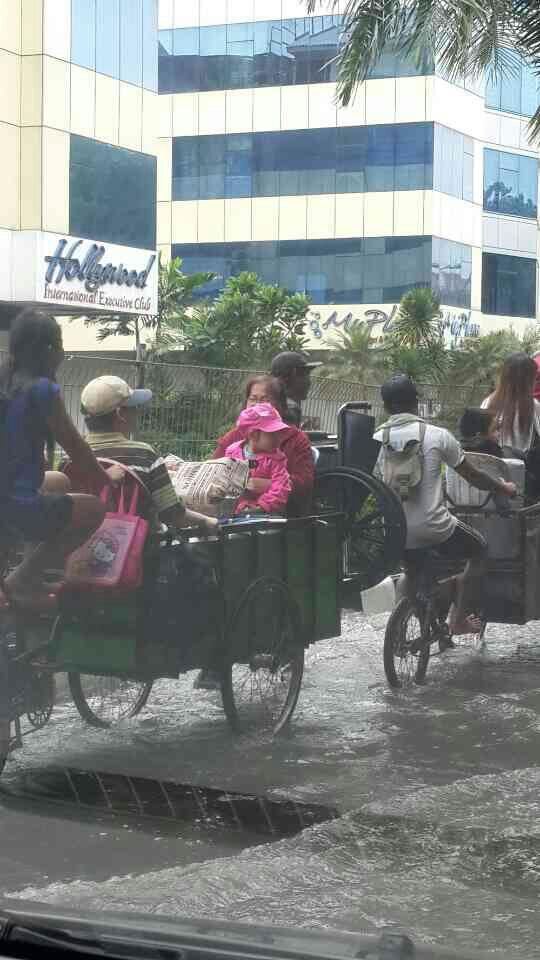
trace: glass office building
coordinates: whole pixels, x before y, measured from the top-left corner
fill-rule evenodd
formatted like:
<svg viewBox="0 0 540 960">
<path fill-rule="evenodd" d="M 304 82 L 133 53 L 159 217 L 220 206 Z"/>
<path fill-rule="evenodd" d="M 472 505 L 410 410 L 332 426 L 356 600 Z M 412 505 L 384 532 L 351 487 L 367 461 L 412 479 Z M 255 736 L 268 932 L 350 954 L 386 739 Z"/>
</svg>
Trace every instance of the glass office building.
<svg viewBox="0 0 540 960">
<path fill-rule="evenodd" d="M 5 332 L 21 304 L 35 304 L 60 316 L 113 312 L 155 313 L 157 292 L 156 230 L 158 74 L 158 0 L 8 0 L 0 9 L 0 137 L 3 171 L 0 199 L 0 324 Z M 68 349 L 94 349 L 96 336 L 81 323 L 65 323 L 64 334 Z"/>
<path fill-rule="evenodd" d="M 517 330 L 537 317 L 538 156 L 527 138 L 527 121 L 538 104 L 538 82 L 528 65 L 516 57 L 515 69 L 494 83 L 449 83 L 429 57 L 408 61 L 390 46 L 347 108 L 336 105 L 336 54 L 339 48 L 345 2 L 308 18 L 303 0 L 198 0 L 188 3 L 160 0 L 158 60 L 159 120 L 157 242 L 166 255 L 181 255 L 186 269 L 210 269 L 217 275 L 205 292 L 215 294 L 230 276 L 252 269 L 269 282 L 309 294 L 314 304 L 313 345 L 321 348 L 327 335 L 347 317 L 365 318 L 372 309 L 390 313 L 405 291 L 430 284 L 439 296 L 450 329 L 472 334 L 512 323 Z"/>
</svg>

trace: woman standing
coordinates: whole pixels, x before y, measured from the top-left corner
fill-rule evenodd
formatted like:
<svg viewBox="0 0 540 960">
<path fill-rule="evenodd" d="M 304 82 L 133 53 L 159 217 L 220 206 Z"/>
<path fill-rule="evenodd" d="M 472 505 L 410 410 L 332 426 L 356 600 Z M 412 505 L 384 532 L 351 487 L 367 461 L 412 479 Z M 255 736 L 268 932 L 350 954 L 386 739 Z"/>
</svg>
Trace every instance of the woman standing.
<svg viewBox="0 0 540 960">
<path fill-rule="evenodd" d="M 516 353 L 511 355 L 504 361 L 495 391 L 483 401 L 482 407 L 490 410 L 496 419 L 499 430 L 499 442 L 506 457 L 516 457 L 525 460 L 529 476 L 527 481 L 528 495 L 536 499 L 540 494 L 540 402 L 534 398 L 537 367 L 533 359 L 524 353 Z"/>
<path fill-rule="evenodd" d="M 280 447 L 287 460 L 287 467 L 290 477 L 292 490 L 289 497 L 287 511 L 289 516 L 305 516 L 310 514 L 314 482 L 314 467 L 313 454 L 309 439 L 303 431 L 292 425 L 284 431 Z M 266 375 L 249 378 L 245 389 L 244 408 L 263 403 L 269 403 L 283 415 L 286 408 L 286 399 L 283 387 L 276 378 Z M 224 457 L 226 449 L 232 444 L 244 439 L 242 433 L 235 427 L 219 439 L 212 457 L 216 459 Z M 270 486 L 270 481 L 260 478 L 252 481 L 256 486 L 253 490 L 260 495 L 264 494 Z"/>
</svg>

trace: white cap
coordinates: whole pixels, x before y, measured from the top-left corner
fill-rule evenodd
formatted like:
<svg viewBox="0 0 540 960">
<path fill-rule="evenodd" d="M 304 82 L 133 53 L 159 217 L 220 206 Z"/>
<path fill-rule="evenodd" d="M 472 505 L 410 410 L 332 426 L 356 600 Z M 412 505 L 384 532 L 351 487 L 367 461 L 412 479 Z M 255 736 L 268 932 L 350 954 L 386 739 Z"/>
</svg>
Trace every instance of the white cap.
<svg viewBox="0 0 540 960">
<path fill-rule="evenodd" d="M 135 407 L 147 405 L 152 399 L 152 391 L 145 389 L 132 389 L 127 382 L 116 376 L 102 376 L 90 381 L 81 393 L 81 409 L 84 416 L 99 416 L 108 414 L 121 407 Z"/>
</svg>

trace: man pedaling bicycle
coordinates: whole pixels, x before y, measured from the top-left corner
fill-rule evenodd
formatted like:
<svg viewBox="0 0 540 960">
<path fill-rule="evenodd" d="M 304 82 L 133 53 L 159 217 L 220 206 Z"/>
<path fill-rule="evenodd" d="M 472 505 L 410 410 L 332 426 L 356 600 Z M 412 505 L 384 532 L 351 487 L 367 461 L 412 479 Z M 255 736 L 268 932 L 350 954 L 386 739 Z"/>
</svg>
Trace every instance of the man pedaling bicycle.
<svg viewBox="0 0 540 960">
<path fill-rule="evenodd" d="M 435 550 L 445 561 L 466 563 L 464 571 L 457 578 L 456 600 L 450 613 L 449 633 L 459 635 L 479 632 L 483 604 L 482 582 L 486 567 L 487 545 L 482 535 L 453 516 L 445 502 L 443 486 L 443 464 L 451 467 L 470 484 L 480 490 L 509 497 L 516 496 L 516 484 L 494 478 L 472 465 L 456 439 L 448 430 L 425 422 L 419 415 L 419 394 L 415 383 L 406 375 L 397 375 L 382 386 L 381 394 L 388 420 L 375 434 L 375 439 L 382 444 L 376 468 L 377 474 L 398 492 L 392 478 L 391 457 L 395 454 L 407 457 L 406 449 L 417 448 L 419 468 L 414 481 L 402 499 L 407 526 L 405 561 L 408 597 L 413 602 L 416 594 L 415 572 L 425 550 Z"/>
</svg>

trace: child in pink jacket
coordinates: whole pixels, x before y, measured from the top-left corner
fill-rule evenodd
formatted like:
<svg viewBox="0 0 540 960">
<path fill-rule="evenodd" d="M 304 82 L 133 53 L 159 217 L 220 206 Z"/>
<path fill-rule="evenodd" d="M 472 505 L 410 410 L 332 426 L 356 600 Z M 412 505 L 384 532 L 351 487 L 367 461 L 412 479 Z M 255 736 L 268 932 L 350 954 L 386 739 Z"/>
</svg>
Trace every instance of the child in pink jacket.
<svg viewBox="0 0 540 960">
<path fill-rule="evenodd" d="M 291 483 L 285 455 L 279 448 L 283 433 L 288 429 L 273 406 L 268 403 L 260 403 L 243 410 L 237 422 L 237 427 L 246 438 L 229 446 L 226 450 L 225 455 L 234 459 L 249 460 L 250 468 L 248 485 L 245 493 L 238 502 L 235 513 L 256 513 L 285 514 L 287 502 L 291 491 Z"/>
</svg>

